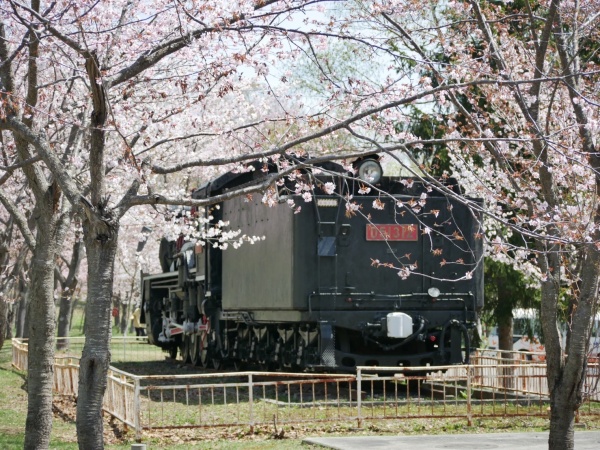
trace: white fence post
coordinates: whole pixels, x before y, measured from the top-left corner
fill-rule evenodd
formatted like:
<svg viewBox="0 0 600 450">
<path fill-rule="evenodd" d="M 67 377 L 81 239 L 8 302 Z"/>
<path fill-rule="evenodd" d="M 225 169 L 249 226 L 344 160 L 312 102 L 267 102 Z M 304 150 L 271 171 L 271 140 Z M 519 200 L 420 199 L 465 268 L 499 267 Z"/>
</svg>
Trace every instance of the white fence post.
<svg viewBox="0 0 600 450">
<path fill-rule="evenodd" d="M 472 401 L 471 403 L 472 395 L 472 383 L 473 369 L 474 369 L 472 365 L 466 365 L 467 377 L 467 416 L 468 426 L 471 427 L 472 425 Z"/>
<path fill-rule="evenodd" d="M 356 374 L 357 390 L 357 427 L 362 429 L 362 413 L 361 409 L 362 397 L 361 393 L 362 391 L 362 372 L 360 367 L 357 367 L 357 376 Z"/>
<path fill-rule="evenodd" d="M 140 385 L 140 380 L 136 377 L 134 380 L 134 394 L 133 405 L 134 413 L 135 435 L 135 440 L 140 443 L 141 440 L 141 411 L 140 390 L 141 392 Z"/>
<path fill-rule="evenodd" d="M 250 432 L 254 434 L 254 428 L 253 407 L 253 380 L 252 373 L 249 373 L 248 377 L 249 401 L 249 418 Z"/>
</svg>

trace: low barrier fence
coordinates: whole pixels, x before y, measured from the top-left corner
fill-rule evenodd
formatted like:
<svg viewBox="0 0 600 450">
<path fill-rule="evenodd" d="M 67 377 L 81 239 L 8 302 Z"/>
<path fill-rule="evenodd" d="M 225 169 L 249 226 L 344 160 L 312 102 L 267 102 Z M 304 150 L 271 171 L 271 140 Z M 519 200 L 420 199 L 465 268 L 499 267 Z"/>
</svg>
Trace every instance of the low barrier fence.
<svg viewBox="0 0 600 450">
<path fill-rule="evenodd" d="M 143 362 L 164 360 L 165 356 L 165 352 L 161 349 L 153 345 L 149 345 L 145 337 L 123 336 L 113 336 L 110 343 L 111 361 L 115 363 L 122 362 Z M 83 347 L 85 343 L 85 337 L 72 337 L 68 338 L 56 338 L 56 349 L 55 356 L 57 360 L 64 358 L 72 357 L 79 358 L 82 353 Z M 12 338 L 13 360 L 13 365 L 20 370 L 27 371 L 27 339 Z"/>
<path fill-rule="evenodd" d="M 327 422 L 355 422 L 359 428 L 367 421 L 419 418 L 464 418 L 470 426 L 474 418 L 489 418 L 503 416 L 547 416 L 548 398 L 545 362 L 521 353 L 512 354 L 502 359 L 495 351 L 480 350 L 471 358 L 472 364 L 431 368 L 427 367 L 357 367 L 356 375 L 253 372 L 208 373 L 177 375 L 135 375 L 110 366 L 103 407 L 106 411 L 135 430 L 137 439 L 141 439 L 144 430 L 170 428 L 247 427 L 253 430 L 255 426 Z M 57 354 L 55 366 L 55 390 L 57 394 L 76 395 L 79 365 L 78 357 Z M 585 404 L 579 410 L 579 415 L 600 415 L 600 394 L 597 388 L 600 370 L 597 361 L 590 361 L 587 367 L 584 391 Z M 26 368 L 27 342 L 13 339 L 13 364 L 20 369 Z M 140 356 L 138 352 L 127 350 L 124 354 Z M 162 352 L 158 357 L 164 360 Z"/>
</svg>

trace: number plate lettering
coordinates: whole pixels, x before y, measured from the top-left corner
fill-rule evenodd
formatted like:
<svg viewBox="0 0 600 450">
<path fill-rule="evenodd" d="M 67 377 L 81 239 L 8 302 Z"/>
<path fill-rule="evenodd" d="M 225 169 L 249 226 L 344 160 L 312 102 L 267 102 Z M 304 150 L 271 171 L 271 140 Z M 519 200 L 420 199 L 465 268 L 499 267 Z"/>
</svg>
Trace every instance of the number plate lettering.
<svg viewBox="0 0 600 450">
<path fill-rule="evenodd" d="M 366 231 L 366 241 L 418 241 L 418 227 L 413 224 L 367 224 Z"/>
</svg>

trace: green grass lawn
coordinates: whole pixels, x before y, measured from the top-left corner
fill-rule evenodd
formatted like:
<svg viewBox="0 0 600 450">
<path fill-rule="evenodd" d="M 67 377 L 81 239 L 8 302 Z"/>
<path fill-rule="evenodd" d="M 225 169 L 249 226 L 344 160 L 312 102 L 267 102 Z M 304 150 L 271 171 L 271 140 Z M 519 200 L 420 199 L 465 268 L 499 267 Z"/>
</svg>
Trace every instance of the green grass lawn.
<svg viewBox="0 0 600 450">
<path fill-rule="evenodd" d="M 27 397 L 23 386 L 25 382 L 24 375 L 12 371 L 10 365 L 10 341 L 0 352 L 0 382 L 4 388 L 0 390 L 0 404 L 2 404 L 2 409 L 0 409 L 0 448 L 4 449 L 23 448 L 23 431 L 25 427 Z"/>
</svg>

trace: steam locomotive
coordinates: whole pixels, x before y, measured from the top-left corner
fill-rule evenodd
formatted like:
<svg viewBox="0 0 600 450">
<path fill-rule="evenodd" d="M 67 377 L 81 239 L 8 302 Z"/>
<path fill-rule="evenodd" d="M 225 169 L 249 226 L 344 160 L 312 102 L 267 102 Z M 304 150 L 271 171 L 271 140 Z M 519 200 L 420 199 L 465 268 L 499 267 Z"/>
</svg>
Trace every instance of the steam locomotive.
<svg viewBox="0 0 600 450">
<path fill-rule="evenodd" d="M 377 156 L 356 159 L 353 172 L 331 161 L 318 167 L 299 169 L 280 180 L 270 195 L 278 205 L 269 205 L 261 195 L 232 197 L 204 211 L 204 228 L 227 222 L 232 230 L 241 230 L 249 236 L 266 236 L 265 240 L 224 250 L 217 242 L 161 242 L 162 273 L 141 275 L 142 322 L 146 324 L 149 342 L 190 363 L 217 368 L 229 363 L 239 370 L 249 365 L 264 369 L 352 371 L 357 366 L 434 366 L 467 362 L 478 313 L 483 305 L 483 250 L 480 213 L 461 202 L 460 188 L 453 179 L 443 180 L 434 188 L 414 179 L 384 176 Z M 204 199 L 246 186 L 277 173 L 281 165 L 270 162 L 254 162 L 246 170 L 226 173 L 193 192 L 193 198 Z M 475 199 L 468 199 L 472 206 L 481 203 Z"/>
</svg>

